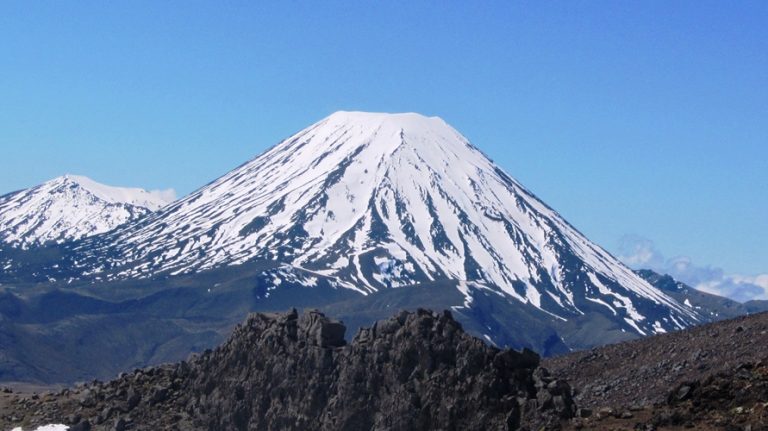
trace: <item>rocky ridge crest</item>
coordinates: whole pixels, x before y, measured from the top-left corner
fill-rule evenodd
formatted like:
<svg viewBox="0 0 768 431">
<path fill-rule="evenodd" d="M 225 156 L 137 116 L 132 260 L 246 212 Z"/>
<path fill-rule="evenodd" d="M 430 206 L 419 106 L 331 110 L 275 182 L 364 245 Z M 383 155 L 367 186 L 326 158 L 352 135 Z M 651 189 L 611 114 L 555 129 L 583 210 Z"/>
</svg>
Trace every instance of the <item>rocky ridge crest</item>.
<svg viewBox="0 0 768 431">
<path fill-rule="evenodd" d="M 312 430 L 498 429 L 503 430 L 556 428 L 576 413 L 568 383 L 553 378 L 539 364 L 539 357 L 533 351 L 500 350 L 466 334 L 449 312 L 437 313 L 429 311 L 403 312 L 359 331 L 349 345 L 344 341 L 345 326 L 314 310 L 300 314 L 294 310 L 288 313 L 251 315 L 222 346 L 176 364 L 138 370 L 106 383 L 98 382 L 16 403 L 0 415 L 2 427 L 65 421 L 75 430 L 177 429 L 182 430 L 278 430 L 293 429 Z"/>
</svg>

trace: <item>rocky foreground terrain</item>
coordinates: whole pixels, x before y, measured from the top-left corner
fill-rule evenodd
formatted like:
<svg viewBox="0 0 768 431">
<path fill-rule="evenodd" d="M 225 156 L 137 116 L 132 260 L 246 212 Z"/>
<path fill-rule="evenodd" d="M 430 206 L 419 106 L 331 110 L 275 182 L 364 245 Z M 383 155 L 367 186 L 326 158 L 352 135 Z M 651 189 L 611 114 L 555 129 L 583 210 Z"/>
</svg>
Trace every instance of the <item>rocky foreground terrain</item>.
<svg viewBox="0 0 768 431">
<path fill-rule="evenodd" d="M 180 363 L 133 371 L 107 383 L 97 382 L 53 393 L 26 395 L 6 393 L 0 397 L 0 428 L 29 427 L 51 423 L 66 423 L 72 430 L 388 430 L 440 429 L 445 430 L 556 429 L 576 413 L 568 383 L 553 378 L 539 364 L 539 357 L 532 351 L 500 350 L 466 334 L 449 312 L 437 313 L 422 310 L 402 313 L 359 331 L 349 345 L 344 339 L 345 327 L 317 312 L 251 315 L 245 323 L 236 328 L 229 340 L 219 347 Z"/>
<path fill-rule="evenodd" d="M 575 398 L 580 406 L 593 408 L 610 404 L 621 405 L 648 405 L 663 402 L 673 387 L 684 382 L 698 380 L 716 373 L 734 371 L 744 363 L 755 363 L 768 358 L 768 313 L 760 313 L 653 337 L 611 345 L 543 360 L 544 364 L 556 376 L 569 381 L 577 393 Z"/>
<path fill-rule="evenodd" d="M 544 360 L 542 365 L 548 368 L 556 378 L 566 380 L 572 385 L 580 416 L 589 416 L 575 419 L 569 426 L 575 428 L 615 430 L 649 429 L 755 430 L 768 430 L 768 312 L 695 327 L 691 329 L 603 347 Z"/>
<path fill-rule="evenodd" d="M 316 311 L 253 315 L 236 329 L 228 341 L 216 349 L 175 364 L 137 370 L 106 383 L 95 382 L 51 393 L 0 393 L 0 430 L 21 426 L 28 430 L 40 424 L 65 423 L 72 430 L 412 430 L 429 429 L 452 430 L 705 430 L 751 431 L 768 430 L 768 313 L 747 316 L 677 332 L 540 361 L 534 351 L 499 350 L 465 333 L 449 312 L 407 311 L 358 331 L 350 344 L 344 340 L 345 326 Z"/>
</svg>

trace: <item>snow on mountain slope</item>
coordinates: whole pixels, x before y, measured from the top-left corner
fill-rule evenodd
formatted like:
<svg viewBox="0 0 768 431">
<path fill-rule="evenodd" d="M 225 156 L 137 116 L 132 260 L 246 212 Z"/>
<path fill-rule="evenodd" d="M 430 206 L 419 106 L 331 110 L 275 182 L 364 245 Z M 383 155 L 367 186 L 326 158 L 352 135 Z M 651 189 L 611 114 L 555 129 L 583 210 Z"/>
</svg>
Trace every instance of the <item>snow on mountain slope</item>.
<svg viewBox="0 0 768 431">
<path fill-rule="evenodd" d="M 151 211 L 155 211 L 160 208 L 175 200 L 175 193 L 172 189 L 148 191 L 140 188 L 113 187 L 98 183 L 87 177 L 74 175 L 65 175 L 63 178 L 78 184 L 86 190 L 102 200 L 109 203 L 122 203 L 145 208 Z"/>
<path fill-rule="evenodd" d="M 173 190 L 151 192 L 137 188 L 123 188 L 106 186 L 83 176 L 65 175 L 51 180 L 34 187 L 0 196 L 0 241 L 14 245 L 25 247 L 50 241 L 62 242 L 109 231 L 122 224 L 136 219 L 158 209 L 173 200 Z"/>
<path fill-rule="evenodd" d="M 507 174 L 440 118 L 409 114 L 338 112 L 303 130 L 203 188 L 139 222 L 82 246 L 91 258 L 82 260 L 110 278 L 141 277 L 160 273 L 177 274 L 257 260 L 274 260 L 322 276 L 335 278 L 341 286 L 366 292 L 436 280 L 473 281 L 459 284 L 469 307 L 476 289 L 488 289 L 503 298 L 520 301 L 563 320 L 594 312 L 610 316 L 626 330 L 646 335 L 685 327 L 698 319 L 696 313 L 648 284 L 607 252 L 591 242 L 555 212 Z M 99 256 L 110 256 L 109 261 L 94 263 Z"/>
</svg>

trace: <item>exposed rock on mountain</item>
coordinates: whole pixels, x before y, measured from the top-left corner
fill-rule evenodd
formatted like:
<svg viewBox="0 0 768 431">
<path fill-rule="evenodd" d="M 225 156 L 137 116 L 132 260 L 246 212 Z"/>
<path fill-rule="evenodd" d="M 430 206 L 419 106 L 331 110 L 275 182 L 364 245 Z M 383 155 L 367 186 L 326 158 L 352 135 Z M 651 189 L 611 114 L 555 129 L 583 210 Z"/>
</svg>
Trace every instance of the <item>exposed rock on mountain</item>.
<svg viewBox="0 0 768 431">
<path fill-rule="evenodd" d="M 552 378 L 539 364 L 538 356 L 530 351 L 499 350 L 465 334 L 447 311 L 441 314 L 420 310 L 414 313 L 402 312 L 369 328 L 361 329 L 348 345 L 344 338 L 345 326 L 317 312 L 252 315 L 222 346 L 184 362 L 134 372 L 107 383 L 98 383 L 3 405 L 0 418 L 2 427 L 66 421 L 76 429 L 282 430 L 443 429 L 554 429 L 575 412 L 568 383 Z"/>
</svg>

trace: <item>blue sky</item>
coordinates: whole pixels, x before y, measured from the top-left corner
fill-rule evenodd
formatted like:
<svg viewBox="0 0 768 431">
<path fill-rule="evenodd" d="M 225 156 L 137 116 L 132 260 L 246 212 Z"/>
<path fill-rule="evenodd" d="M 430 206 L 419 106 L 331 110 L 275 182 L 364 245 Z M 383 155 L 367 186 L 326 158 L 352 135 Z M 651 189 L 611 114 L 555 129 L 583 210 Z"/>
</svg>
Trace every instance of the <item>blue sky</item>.
<svg viewBox="0 0 768 431">
<path fill-rule="evenodd" d="M 768 269 L 768 2 L 649 1 L 485 2 L 194 2 L 10 2 L 0 2 L 0 193 L 26 187 L 64 173 L 84 174 L 106 184 L 174 189 L 183 195 L 212 180 L 285 137 L 336 110 L 412 111 L 441 116 L 595 241 L 617 253 L 627 234 L 649 239 L 668 256 L 680 256 L 733 273 L 757 275 Z"/>
</svg>

